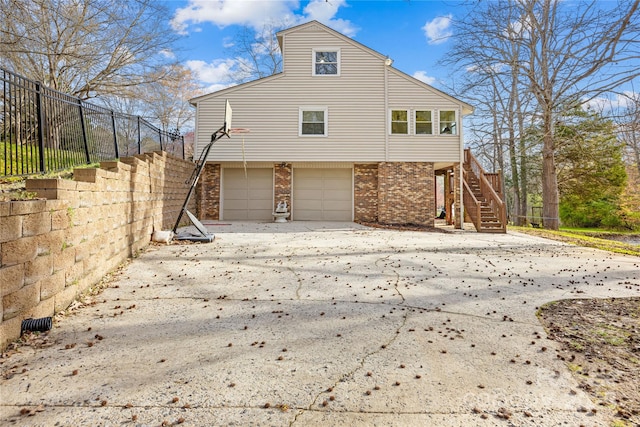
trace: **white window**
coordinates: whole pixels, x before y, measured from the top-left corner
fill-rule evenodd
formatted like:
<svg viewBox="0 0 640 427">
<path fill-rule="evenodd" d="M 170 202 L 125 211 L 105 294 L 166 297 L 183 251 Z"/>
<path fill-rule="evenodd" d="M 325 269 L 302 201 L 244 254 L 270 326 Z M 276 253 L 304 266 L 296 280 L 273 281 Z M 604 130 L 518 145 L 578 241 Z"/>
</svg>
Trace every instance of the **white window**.
<svg viewBox="0 0 640 427">
<path fill-rule="evenodd" d="M 414 120 L 415 132 L 416 135 L 429 135 L 433 134 L 433 112 L 430 110 L 416 110 L 414 116 L 415 122 Z"/>
<path fill-rule="evenodd" d="M 328 136 L 328 125 L 327 121 L 328 117 L 328 111 L 327 107 L 301 107 L 299 110 L 299 136 Z"/>
<path fill-rule="evenodd" d="M 456 112 L 452 110 L 441 110 L 439 113 L 439 126 L 440 134 L 458 135 L 457 129 Z"/>
<path fill-rule="evenodd" d="M 324 76 L 329 75 L 340 76 L 340 49 L 313 49 L 313 76 Z"/>
<path fill-rule="evenodd" d="M 402 134 L 407 135 L 409 132 L 408 114 L 408 110 L 391 110 L 390 115 L 390 128 L 391 134 Z"/>
</svg>

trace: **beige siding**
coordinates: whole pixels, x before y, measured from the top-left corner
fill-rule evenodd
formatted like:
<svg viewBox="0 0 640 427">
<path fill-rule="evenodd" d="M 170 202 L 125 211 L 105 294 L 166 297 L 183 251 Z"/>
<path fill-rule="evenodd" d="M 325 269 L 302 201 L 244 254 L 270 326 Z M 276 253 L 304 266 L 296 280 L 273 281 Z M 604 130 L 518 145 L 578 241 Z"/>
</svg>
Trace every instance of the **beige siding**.
<svg viewBox="0 0 640 427">
<path fill-rule="evenodd" d="M 431 143 L 417 143 L 413 140 L 396 140 L 387 135 L 388 110 L 385 103 L 385 68 L 384 57 L 319 25 L 302 26 L 284 36 L 285 69 L 281 74 L 198 98 L 197 105 L 196 155 L 200 154 L 214 132 L 223 125 L 225 99 L 229 100 L 233 109 L 232 127 L 250 128 L 252 133 L 221 138 L 212 148 L 208 160 L 218 162 L 309 162 L 373 162 L 389 160 L 398 161 L 408 160 L 451 161 L 459 157 L 458 137 L 443 142 L 431 137 Z M 454 101 L 389 68 L 389 105 L 406 107 L 427 105 L 431 107 L 451 107 Z M 327 137 L 299 137 L 299 107 L 327 107 Z M 340 48 L 341 69 L 340 76 L 312 76 L 312 53 L 314 48 Z"/>
<path fill-rule="evenodd" d="M 389 135 L 389 161 L 423 161 L 436 162 L 449 161 L 456 162 L 460 161 L 460 135 L 438 135 L 438 110 L 458 110 L 458 118 L 460 123 L 461 114 L 459 110 L 460 104 L 444 97 L 436 91 L 421 90 L 420 84 L 394 72 L 390 72 L 388 77 L 389 97 L 389 109 L 404 109 L 409 110 L 409 135 Z M 413 115 L 414 110 L 433 110 L 433 127 L 434 135 L 413 135 L 414 120 Z"/>
</svg>

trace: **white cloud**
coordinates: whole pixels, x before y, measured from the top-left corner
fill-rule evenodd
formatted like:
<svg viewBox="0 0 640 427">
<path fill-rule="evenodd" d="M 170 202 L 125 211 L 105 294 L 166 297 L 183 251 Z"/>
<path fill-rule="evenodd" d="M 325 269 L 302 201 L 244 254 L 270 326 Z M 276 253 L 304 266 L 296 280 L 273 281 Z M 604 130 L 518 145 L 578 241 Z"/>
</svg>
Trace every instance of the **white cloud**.
<svg viewBox="0 0 640 427">
<path fill-rule="evenodd" d="M 440 44 L 446 42 L 448 38 L 452 36 L 451 25 L 452 15 L 450 14 L 446 16 L 437 17 L 431 21 L 427 22 L 422 28 L 429 44 Z"/>
<path fill-rule="evenodd" d="M 298 6 L 297 0 L 250 1 L 246 0 L 189 0 L 187 7 L 177 9 L 174 17 L 171 22 L 172 28 L 181 33 L 186 33 L 189 25 L 209 23 L 222 27 L 233 25 L 245 25 L 257 28 L 261 27 L 270 20 L 279 20 L 291 14 L 291 9 Z"/>
<path fill-rule="evenodd" d="M 175 59 L 176 57 L 176 56 L 173 51 L 166 49 L 162 49 L 159 53 L 163 56 L 168 59 Z"/>
<path fill-rule="evenodd" d="M 230 72 L 233 68 L 237 66 L 237 61 L 230 59 L 218 60 L 209 63 L 199 60 L 191 60 L 186 62 L 185 64 L 187 68 L 194 72 L 198 79 L 203 83 L 211 85 L 211 84 L 218 85 L 222 88 L 230 86 L 227 82 L 229 78 Z"/>
<path fill-rule="evenodd" d="M 304 8 L 304 15 L 298 17 L 299 23 L 307 22 L 312 20 L 316 20 L 349 37 L 354 37 L 357 31 L 357 29 L 350 21 L 341 19 L 334 19 L 334 17 L 338 12 L 341 7 L 347 7 L 346 0 L 333 0 L 329 1 L 321 0 L 313 0 Z"/>
<path fill-rule="evenodd" d="M 171 23 L 174 30 L 182 34 L 187 34 L 191 26 L 196 26 L 200 24 L 209 23 L 222 28 L 233 25 L 249 26 L 257 30 L 262 29 L 268 23 L 282 24 L 287 27 L 303 23 L 312 20 L 316 20 L 349 36 L 354 36 L 357 30 L 349 21 L 334 18 L 340 7 L 346 6 L 346 0 L 312 0 L 304 9 L 302 14 L 294 13 L 299 7 L 299 0 L 272 0 L 268 1 L 236 0 L 189 0 L 187 6 L 177 9 Z M 199 31 L 197 27 L 191 31 Z"/>
<path fill-rule="evenodd" d="M 413 77 L 427 84 L 432 85 L 436 82 L 436 78 L 434 77 L 428 76 L 425 71 L 418 71 L 413 74 Z"/>
<path fill-rule="evenodd" d="M 615 94 L 610 97 L 598 97 L 587 101 L 582 104 L 582 108 L 585 110 L 592 110 L 598 112 L 606 112 L 629 108 L 634 104 L 634 100 L 640 100 L 640 93 L 629 91 L 625 91 L 621 94 Z"/>
</svg>

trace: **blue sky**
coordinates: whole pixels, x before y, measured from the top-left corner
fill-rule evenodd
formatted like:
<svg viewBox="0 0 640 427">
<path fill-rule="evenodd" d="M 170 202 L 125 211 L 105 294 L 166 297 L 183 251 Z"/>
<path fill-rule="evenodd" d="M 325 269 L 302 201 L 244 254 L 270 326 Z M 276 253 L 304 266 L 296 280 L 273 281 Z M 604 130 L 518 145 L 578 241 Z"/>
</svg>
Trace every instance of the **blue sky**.
<svg viewBox="0 0 640 427">
<path fill-rule="evenodd" d="M 244 26 L 260 29 L 270 20 L 287 20 L 287 27 L 316 20 L 393 59 L 395 68 L 437 87 L 447 82 L 448 72 L 437 66 L 437 62 L 447 50 L 450 21 L 455 15 L 467 12 L 461 2 L 428 0 L 317 0 L 307 1 L 285 0 L 169 0 L 168 4 L 174 12 L 171 24 L 173 29 L 184 36 L 181 45 L 183 49 L 178 55 L 183 64 L 195 72 L 207 92 L 222 89 L 229 84 L 225 80 L 228 70 L 235 64 L 229 47 L 238 31 Z"/>
</svg>

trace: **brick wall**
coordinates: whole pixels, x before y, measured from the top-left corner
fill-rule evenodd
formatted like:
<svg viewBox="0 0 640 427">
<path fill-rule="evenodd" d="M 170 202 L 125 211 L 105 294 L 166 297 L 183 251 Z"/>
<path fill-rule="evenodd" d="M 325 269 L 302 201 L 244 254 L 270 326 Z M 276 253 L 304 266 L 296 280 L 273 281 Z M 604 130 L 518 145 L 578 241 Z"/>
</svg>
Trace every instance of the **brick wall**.
<svg viewBox="0 0 640 427">
<path fill-rule="evenodd" d="M 435 183 L 433 163 L 415 162 L 383 162 L 378 165 L 378 222 L 385 224 L 411 224 L 433 226 L 435 214 Z"/>
<path fill-rule="evenodd" d="M 356 164 L 354 167 L 354 222 L 378 222 L 378 164 Z"/>
<path fill-rule="evenodd" d="M 292 181 L 292 165 L 284 163 L 282 164 L 274 164 L 274 183 L 275 181 L 274 190 L 274 211 L 278 204 L 283 201 L 286 201 L 290 213 L 292 209 L 291 203 Z"/>
<path fill-rule="evenodd" d="M 198 202 L 198 211 L 201 216 L 200 219 L 211 220 L 220 220 L 220 207 L 221 165 L 219 164 L 206 163 L 199 181 Z"/>
<path fill-rule="evenodd" d="M 99 169 L 76 169 L 73 180 L 53 179 L 34 179 L 26 181 L 26 190 L 48 200 L 0 202 L 0 349 L 19 336 L 22 319 L 45 317 L 64 309 L 83 291 L 100 281 L 103 276 L 149 243 L 154 229 L 172 229 L 189 187 L 185 182 L 193 171 L 192 163 L 161 153 L 150 153 L 113 162 L 104 162 Z"/>
</svg>

